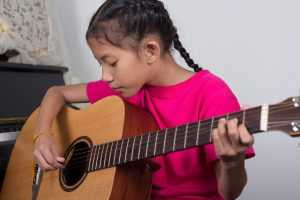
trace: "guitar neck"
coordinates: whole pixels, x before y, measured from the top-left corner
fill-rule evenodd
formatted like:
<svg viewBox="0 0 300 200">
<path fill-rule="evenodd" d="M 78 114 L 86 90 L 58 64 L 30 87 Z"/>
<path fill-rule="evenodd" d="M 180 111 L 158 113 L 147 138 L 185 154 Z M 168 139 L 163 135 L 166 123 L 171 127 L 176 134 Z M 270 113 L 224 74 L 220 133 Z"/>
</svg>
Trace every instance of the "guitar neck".
<svg viewBox="0 0 300 200">
<path fill-rule="evenodd" d="M 153 157 L 190 148 L 207 144 L 213 142 L 211 137 L 213 129 L 217 127 L 219 119 L 224 118 L 228 120 L 236 118 L 241 123 L 245 124 L 250 133 L 256 133 L 264 131 L 267 131 L 268 115 L 268 106 L 260 106 L 254 108 L 232 113 L 214 118 L 193 123 L 183 125 L 172 128 L 163 129 L 141 135 L 107 143 L 93 146 L 90 155 L 89 163 L 87 167 L 87 171 L 93 171 L 105 168 L 107 168 L 139 160 Z"/>
</svg>

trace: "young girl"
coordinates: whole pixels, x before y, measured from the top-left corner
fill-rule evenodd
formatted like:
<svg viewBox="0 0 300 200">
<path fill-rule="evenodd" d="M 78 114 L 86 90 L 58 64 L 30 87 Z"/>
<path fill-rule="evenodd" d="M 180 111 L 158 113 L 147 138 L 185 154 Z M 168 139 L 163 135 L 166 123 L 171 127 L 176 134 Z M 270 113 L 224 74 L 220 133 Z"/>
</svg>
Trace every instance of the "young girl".
<svg viewBox="0 0 300 200">
<path fill-rule="evenodd" d="M 197 121 L 240 110 L 237 99 L 225 83 L 207 70 L 203 70 L 192 60 L 180 41 L 176 30 L 162 2 L 155 0 L 108 0 L 100 7 L 91 20 L 86 36 L 87 42 L 94 56 L 102 67 L 102 80 L 85 84 L 54 87 L 50 88 L 42 101 L 37 129 L 38 137 L 35 141 L 35 158 L 43 170 L 52 170 L 63 166 L 64 159 L 58 152 L 52 138 L 50 128 L 53 120 L 65 103 L 89 101 L 93 103 L 109 95 L 118 95 L 126 101 L 151 113 L 160 129 Z M 227 121 L 223 119 L 218 122 L 218 128 L 213 131 L 213 144 L 160 156 L 152 159 L 161 167 L 153 175 L 152 199 L 156 200 L 165 199 L 177 200 L 181 199 L 198 200 L 231 200 L 237 198 L 241 193 L 247 181 L 244 163 L 245 159 L 254 155 L 252 148 L 253 138 L 244 125 L 239 125 L 236 119 Z M 171 54 L 172 44 L 179 52 L 186 62 L 196 73 L 184 69 L 175 62 Z"/>
</svg>

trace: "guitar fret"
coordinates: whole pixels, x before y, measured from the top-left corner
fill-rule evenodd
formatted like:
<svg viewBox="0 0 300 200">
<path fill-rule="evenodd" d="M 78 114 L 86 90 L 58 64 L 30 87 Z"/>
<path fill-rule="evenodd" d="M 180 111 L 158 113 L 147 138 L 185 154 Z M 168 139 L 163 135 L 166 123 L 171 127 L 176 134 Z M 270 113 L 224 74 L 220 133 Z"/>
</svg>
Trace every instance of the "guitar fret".
<svg viewBox="0 0 300 200">
<path fill-rule="evenodd" d="M 100 147 L 98 144 L 96 147 L 96 155 L 95 162 L 95 166 L 94 170 L 99 168 L 97 168 L 98 166 L 98 159 L 100 148 Z"/>
<path fill-rule="evenodd" d="M 174 135 L 173 144 L 173 151 L 175 151 L 176 139 L 178 126 L 176 126 Z"/>
<path fill-rule="evenodd" d="M 95 171 L 97 162 L 96 157 L 97 159 L 97 150 L 98 146 L 97 145 L 93 148 L 95 148 L 93 159 L 92 168 L 93 171 Z"/>
<path fill-rule="evenodd" d="M 155 142 L 154 151 L 153 155 L 155 156 L 156 154 L 157 142 L 158 132 L 160 131 L 157 131 L 156 134 Z"/>
<path fill-rule="evenodd" d="M 199 144 L 199 134 L 201 123 L 201 121 L 199 121 L 197 126 L 197 130 L 196 143 L 197 147 Z"/>
<path fill-rule="evenodd" d="M 163 148 L 165 136 L 164 134 L 165 130 L 163 129 L 159 130 L 158 129 L 157 140 L 157 144 L 156 148 L 155 155 L 162 155 L 163 153 Z"/>
<path fill-rule="evenodd" d="M 106 145 L 101 145 L 102 147 L 101 153 L 100 160 L 99 168 L 103 168 L 102 167 L 101 163 L 102 164 L 103 153 L 105 146 Z"/>
<path fill-rule="evenodd" d="M 138 157 L 137 159 L 139 160 L 140 158 L 141 147 L 143 136 L 144 135 L 141 135 L 140 144 L 139 144 Z"/>
<path fill-rule="evenodd" d="M 93 157 L 93 159 L 91 168 L 94 172 L 95 168 L 96 160 L 97 150 L 97 146 L 94 146 Z"/>
<path fill-rule="evenodd" d="M 105 152 L 104 163 L 103 167 L 104 167 L 108 166 L 106 164 L 107 153 L 109 148 L 109 144 L 107 142 L 107 147 Z"/>
<path fill-rule="evenodd" d="M 166 140 L 167 136 L 168 128 L 165 129 L 164 139 L 163 150 L 163 155 L 165 152 Z"/>
<path fill-rule="evenodd" d="M 120 151 L 119 156 L 119 160 L 118 164 L 122 163 L 121 162 L 121 158 L 123 145 L 124 140 L 122 139 Z"/>
<path fill-rule="evenodd" d="M 186 144 L 185 148 L 191 147 L 195 146 L 196 137 L 197 133 L 197 123 L 190 123 L 188 126 L 186 136 Z"/>
<path fill-rule="evenodd" d="M 141 135 L 137 136 L 135 138 L 134 144 L 133 159 L 132 161 L 137 160 L 138 160 L 139 148 L 141 137 Z"/>
<path fill-rule="evenodd" d="M 103 149 L 101 155 L 101 160 L 100 165 L 102 169 L 104 166 L 104 156 L 106 148 L 106 144 L 104 144 Z"/>
<path fill-rule="evenodd" d="M 103 145 L 99 145 L 99 156 L 97 158 L 97 167 L 95 168 L 99 169 L 101 166 L 100 167 L 101 162 L 101 158 L 103 149 L 104 148 Z"/>
<path fill-rule="evenodd" d="M 187 124 L 186 127 L 185 131 L 184 144 L 184 150 L 186 147 L 187 137 L 188 127 L 189 129 L 189 124 Z"/>
<path fill-rule="evenodd" d="M 110 151 L 109 155 L 108 166 L 110 166 L 111 155 L 113 147 L 113 143 L 114 144 L 112 141 Z"/>
<path fill-rule="evenodd" d="M 126 162 L 127 155 L 128 147 L 129 140 L 130 138 L 129 139 L 128 137 L 126 146 L 125 155 L 124 162 Z"/>
<path fill-rule="evenodd" d="M 149 143 L 150 135 L 149 133 L 148 135 L 146 147 L 146 151 L 145 156 L 147 159 L 148 149 Z"/>
<path fill-rule="evenodd" d="M 88 169 L 91 170 L 91 164 L 93 160 L 92 156 L 93 158 L 93 153 L 94 147 L 91 147 L 90 159 L 89 162 Z"/>
<path fill-rule="evenodd" d="M 166 136 L 166 142 L 165 149 L 165 153 L 172 152 L 173 147 L 174 135 L 175 128 L 169 128 Z"/>
<path fill-rule="evenodd" d="M 210 120 L 206 120 L 201 122 L 201 129 L 199 135 L 198 145 L 204 145 L 202 144 L 210 143 L 211 139 L 211 131 L 210 133 L 211 127 L 211 122 Z"/>
<path fill-rule="evenodd" d="M 133 157 L 135 144 L 136 137 L 134 137 L 132 148 L 131 157 L 131 161 L 133 161 Z"/>
<path fill-rule="evenodd" d="M 130 139 L 128 143 L 128 148 L 127 157 L 127 161 L 132 161 L 132 157 L 134 145 L 133 145 L 135 137 L 130 137 Z"/>
<path fill-rule="evenodd" d="M 93 158 L 91 166 L 91 170 L 94 171 L 94 166 L 96 154 L 96 150 L 97 146 L 94 146 L 93 149 L 93 156 L 92 160 Z"/>
<path fill-rule="evenodd" d="M 154 156 L 155 148 L 156 132 L 153 132 L 148 135 L 150 135 L 149 138 L 149 143 L 147 153 L 148 151 L 147 156 L 150 157 Z"/>
<path fill-rule="evenodd" d="M 114 152 L 113 165 L 115 165 L 115 160 L 118 146 L 118 142 L 120 141 L 116 141 L 115 151 Z"/>
</svg>

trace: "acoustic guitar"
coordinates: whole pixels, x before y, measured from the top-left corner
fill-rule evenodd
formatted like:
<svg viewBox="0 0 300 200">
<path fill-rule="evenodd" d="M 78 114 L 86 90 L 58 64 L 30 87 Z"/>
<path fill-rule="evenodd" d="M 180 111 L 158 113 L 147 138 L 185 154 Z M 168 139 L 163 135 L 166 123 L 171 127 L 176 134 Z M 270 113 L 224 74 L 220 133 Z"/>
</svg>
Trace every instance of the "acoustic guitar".
<svg viewBox="0 0 300 200">
<path fill-rule="evenodd" d="M 150 161 L 152 157 L 196 147 L 210 143 L 212 130 L 217 126 L 219 119 L 224 118 L 228 119 L 237 118 L 240 123 L 244 123 L 251 133 L 256 133 L 277 130 L 285 132 L 291 136 L 300 136 L 300 97 L 293 97 L 274 105 L 264 105 L 237 112 L 215 117 L 211 119 L 199 121 L 165 129 L 158 129 L 150 115 L 146 112 L 125 102 L 117 96 L 110 96 L 82 110 L 77 110 L 67 107 L 60 112 L 53 124 L 52 131 L 54 139 L 66 159 L 64 168 L 53 171 L 42 172 L 37 164 L 34 171 L 33 152 L 34 147 L 33 140 L 33 135 L 36 125 L 38 109 L 29 117 L 16 141 L 8 167 L 0 197 L 4 200 L 24 200 L 35 199 L 46 200 L 55 199 L 74 200 L 78 199 L 101 200 L 131 200 L 136 199 L 143 200 L 150 199 L 151 187 L 151 174 L 158 168 Z"/>
</svg>

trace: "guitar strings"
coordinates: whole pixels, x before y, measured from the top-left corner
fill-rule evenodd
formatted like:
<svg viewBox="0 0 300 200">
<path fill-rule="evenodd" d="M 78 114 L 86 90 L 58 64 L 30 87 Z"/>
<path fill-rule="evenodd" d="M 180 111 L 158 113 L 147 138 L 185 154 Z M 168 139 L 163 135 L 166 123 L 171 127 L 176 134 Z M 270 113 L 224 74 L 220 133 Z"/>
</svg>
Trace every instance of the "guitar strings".
<svg viewBox="0 0 300 200">
<path fill-rule="evenodd" d="M 135 158 L 135 159 L 126 160 L 122 160 L 122 162 L 116 162 L 116 158 L 115 154 L 110 152 L 110 155 L 114 155 L 114 158 L 110 160 L 107 159 L 108 157 L 105 159 L 103 155 L 101 160 L 93 160 L 92 164 L 88 162 L 90 161 L 89 156 L 83 157 L 80 158 L 82 159 L 78 159 L 76 156 L 75 163 L 73 158 L 72 163 L 69 164 L 71 165 L 67 165 L 69 170 L 71 169 L 78 168 L 87 167 L 88 165 L 91 166 L 91 169 L 87 169 L 85 170 L 92 171 L 98 170 L 102 169 L 115 166 L 129 162 L 133 162 L 140 159 Z M 124 151 L 122 151 L 120 156 L 126 156 L 124 155 Z M 182 143 L 177 143 L 177 146 L 181 144 L 182 145 L 184 144 Z M 153 156 L 149 156 L 149 157 L 158 156 L 156 155 L 151 155 Z M 162 153 L 162 154 L 166 154 L 170 152 L 164 152 L 166 153 Z M 270 127 L 275 127 L 279 125 L 274 125 L 276 126 L 272 126 Z M 198 146 L 193 145 L 195 146 L 189 148 L 197 147 Z M 131 152 L 130 154 L 133 152 L 131 151 L 129 152 Z M 286 125 L 285 122 L 284 125 Z M 99 156 L 96 157 L 99 158 Z"/>
<path fill-rule="evenodd" d="M 200 127 L 199 132 L 203 132 L 204 130 L 208 130 L 208 127 L 204 127 L 202 126 L 207 126 L 207 125 L 211 126 L 211 120 L 202 120 L 205 122 L 201 123 L 200 121 Z M 257 113 L 252 114 L 248 113 L 247 115 L 247 119 L 251 118 L 252 117 L 256 117 Z M 197 122 L 193 123 L 190 123 L 190 125 L 195 125 L 193 126 L 197 125 Z M 153 133 L 147 133 L 144 135 L 151 134 L 156 134 L 156 132 L 151 132 Z M 275 114 L 273 113 L 277 113 L 272 111 L 269 113 Z M 223 118 L 223 116 L 221 117 L 216 117 L 215 119 L 219 118 Z M 189 129 L 189 131 L 194 131 L 194 129 Z M 170 129 L 176 129 L 174 128 L 167 128 Z M 285 109 L 286 112 L 289 109 Z M 126 140 L 126 138 L 122 139 L 125 140 Z M 238 116 L 241 117 L 243 116 Z M 282 119 L 281 117 L 280 120 Z M 254 124 L 256 123 L 255 121 Z M 271 123 L 273 122 L 268 122 Z M 177 126 L 180 127 L 182 126 Z M 162 129 L 165 130 L 167 129 Z M 157 130 L 160 131 L 162 130 Z M 117 144 L 120 145 L 122 144 Z M 281 111 L 283 111 L 282 109 Z M 241 112 L 240 114 L 242 114 Z M 109 144 L 108 142 L 107 144 Z M 84 147 L 83 149 L 85 149 Z M 78 150 L 77 148 L 76 150 Z M 183 126 L 184 128 L 184 125 Z"/>
<path fill-rule="evenodd" d="M 80 157 L 83 159 L 75 159 L 77 162 L 72 161 L 71 165 L 67 165 L 68 167 L 68 169 L 81 168 L 84 166 L 86 166 L 85 167 L 89 165 L 92 166 L 93 167 L 89 170 L 92 171 L 102 169 L 115 166 L 117 165 L 124 164 L 128 162 L 133 162 L 139 159 L 125 160 L 122 162 L 115 162 L 115 154 L 113 154 L 114 156 L 113 162 L 111 164 L 110 160 L 103 158 L 104 156 L 102 158 L 99 163 L 99 160 L 94 160 L 92 164 L 93 165 L 90 165 L 89 161 L 90 161 L 88 156 L 84 157 Z M 122 151 L 120 156 L 122 156 L 124 152 L 125 151 Z M 178 145 L 182 145 L 182 143 L 178 143 Z M 276 127 L 276 125 L 274 126 L 269 126 L 272 127 Z M 110 154 L 111 155 L 112 155 L 111 151 Z M 101 168 L 102 163 L 103 165 Z M 286 125 L 285 122 L 284 125 Z M 197 146 L 192 146 L 195 147 Z M 152 155 L 155 156 L 157 155 Z M 97 158 L 99 157 L 98 155 Z M 90 169 L 85 169 L 88 170 Z M 151 157 L 150 155 L 149 157 Z M 131 152 L 132 154 L 132 151 Z M 103 160 L 103 163 L 102 162 Z"/>
<path fill-rule="evenodd" d="M 176 137 L 176 141 L 178 140 L 180 141 L 175 144 L 179 145 L 184 143 L 180 143 L 183 137 L 187 139 L 191 136 L 184 137 L 186 136 L 178 135 L 181 137 Z M 284 111 L 282 108 L 287 107 L 285 106 L 281 106 L 281 108 L 273 109 L 268 113 L 272 113 L 272 114 L 276 113 L 280 109 L 280 111 Z M 112 142 L 113 143 L 108 143 L 106 144 L 110 147 L 106 148 L 107 155 L 108 151 L 108 148 L 113 149 L 111 148 L 114 143 Z M 90 153 L 92 149 L 87 147 L 87 148 L 83 149 L 86 150 L 88 149 L 88 151 L 84 152 L 89 155 L 91 155 L 88 153 Z M 211 120 L 207 122 L 202 124 L 202 126 L 208 125 L 211 124 Z M 80 162 L 80 157 L 76 157 L 76 159 L 72 159 L 72 161 L 76 160 Z M 208 130 L 208 128 L 200 128 L 199 131 Z M 86 159 L 90 157 L 88 156 L 85 156 L 81 158 L 86 158 L 85 165 L 88 160 Z M 100 152 L 99 153 L 100 148 L 97 153 L 96 151 L 96 158 L 100 157 L 98 156 Z M 250 114 L 248 112 L 247 115 L 247 119 L 250 118 Z M 83 153 L 82 151 L 80 152 L 80 149 L 75 149 L 75 151 L 79 151 L 81 154 Z M 149 142 L 148 145 L 153 145 L 153 142 Z M 279 125 L 274 126 L 273 124 L 273 126 L 269 126 L 269 128 L 275 127 Z M 117 144 L 114 148 L 115 148 L 118 146 L 120 146 L 118 142 Z M 120 151 L 118 152 L 122 154 L 121 155 L 124 153 L 124 149 L 121 153 Z M 161 145 L 163 143 L 156 143 L 157 145 Z M 156 134 L 156 132 L 154 133 L 148 133 L 151 134 Z M 109 151 L 110 155 L 112 154 L 110 150 Z M 285 121 L 282 123 L 288 122 L 290 121 Z M 115 153 L 113 153 L 114 157 L 115 159 Z M 95 161 L 96 166 L 97 165 L 97 161 Z M 92 147 L 94 148 L 98 147 L 96 146 Z M 257 114 L 258 113 L 255 113 L 255 117 Z M 190 130 L 189 128 L 189 131 L 191 131 L 194 129 Z M 145 145 L 145 143 L 141 143 L 144 145 Z M 290 109 L 285 109 L 285 110 L 289 110 Z M 132 155 L 132 149 L 130 152 L 131 152 Z M 292 107 L 293 109 L 296 107 Z M 279 122 L 277 123 L 281 123 L 283 122 Z M 221 119 L 223 117 L 222 115 Z M 191 137 L 194 138 L 194 137 L 195 136 Z M 133 145 L 136 146 L 136 144 Z M 243 113 L 238 113 L 241 114 Z M 269 123 L 270 124 L 273 122 Z M 201 124 L 200 125 L 201 127 Z M 78 156 L 78 153 L 77 154 Z"/>
<path fill-rule="evenodd" d="M 110 166 L 112 163 L 112 165 L 119 164 L 123 164 L 121 163 L 116 163 L 115 161 L 115 157 L 116 157 L 114 153 L 111 153 L 111 151 L 109 151 L 110 156 L 108 157 L 107 155 L 107 158 L 112 157 L 111 155 L 115 156 L 114 157 L 112 161 L 113 161 L 111 164 L 110 160 L 105 159 L 103 155 L 102 158 L 99 164 L 99 161 L 95 160 L 94 159 L 91 166 L 94 168 L 97 168 L 101 166 L 103 160 L 103 162 L 104 166 L 100 168 L 105 168 L 105 166 Z M 85 158 L 85 160 L 80 160 L 83 161 L 84 162 L 74 162 L 74 159 L 73 161 L 71 166 L 69 167 L 68 165 L 68 169 L 72 168 L 77 165 L 80 164 L 87 165 L 89 160 L 88 158 L 90 158 L 87 156 L 81 158 Z M 124 160 L 124 162 L 129 161 L 127 162 L 136 161 L 134 160 Z M 124 152 L 124 150 L 123 150 L 119 156 L 122 156 Z M 181 145 L 182 147 L 183 143 L 178 143 L 177 146 L 180 145 Z M 98 159 L 99 155 L 97 152 L 97 157 Z M 77 161 L 81 161 L 79 160 L 81 159 L 75 159 Z M 132 153 L 132 151 L 128 151 L 130 152 L 131 155 Z M 111 146 L 107 148 L 110 148 L 111 150 Z M 194 144 L 193 142 L 193 146 L 195 146 Z M 108 153 L 107 150 L 106 152 Z M 274 125 L 273 127 L 275 127 Z"/>
<path fill-rule="evenodd" d="M 185 135 L 179 134 L 180 137 L 176 137 L 176 141 L 179 140 L 179 142 L 182 141 L 183 138 L 190 139 L 190 137 L 194 138 L 194 136 L 189 136 L 185 137 Z M 112 148 L 112 144 L 115 147 L 112 149 L 118 148 L 121 144 L 117 142 L 117 145 L 114 145 L 116 143 L 113 142 L 109 143 L 105 143 L 110 146 L 107 148 Z M 87 147 L 88 148 L 84 148 L 84 150 L 89 150 L 87 151 L 82 151 L 79 153 L 77 153 L 77 155 L 81 153 L 82 155 L 83 153 L 85 154 L 89 153 L 91 149 Z M 162 145 L 161 141 L 163 142 L 165 141 L 159 140 L 156 143 L 156 145 Z M 199 129 L 200 131 L 198 132 L 202 132 L 203 130 L 208 130 L 207 126 L 206 128 Z M 148 145 L 153 145 L 154 142 L 149 142 Z M 135 146 L 139 146 L 140 145 L 135 143 L 133 148 L 133 150 Z M 189 128 L 189 131 L 191 131 L 195 130 L 195 128 L 194 128 L 191 130 Z M 146 143 L 142 142 L 143 146 L 148 143 Z M 92 148 L 98 148 L 98 146 L 97 145 Z M 97 153 L 96 153 L 98 156 L 100 148 Z M 176 144 L 180 145 L 181 144 L 177 142 Z M 76 151 L 81 151 L 78 149 L 76 149 Z M 272 128 L 272 126 L 269 126 L 269 128 Z M 157 134 L 155 133 L 157 132 L 153 133 L 151 134 Z M 202 135 L 198 135 L 201 136 L 203 135 L 203 132 Z M 106 151 L 108 150 L 106 147 Z M 110 149 L 109 152 L 111 153 Z M 131 147 L 133 146 L 131 145 L 130 145 Z M 123 153 L 123 152 L 124 151 L 120 152 Z M 280 122 L 283 123 L 285 122 Z M 124 140 L 126 140 L 125 138 Z"/>
<path fill-rule="evenodd" d="M 81 158 L 79 156 L 83 155 L 83 158 L 85 158 L 87 153 L 88 155 L 94 147 L 94 153 L 93 151 L 94 158 L 96 155 L 98 159 L 100 153 L 100 149 L 102 154 L 103 153 L 105 148 L 106 153 L 107 151 L 111 153 L 111 150 L 114 150 L 115 153 L 118 150 L 117 152 L 122 154 L 127 150 L 124 148 L 121 153 L 120 150 L 121 144 L 119 143 L 114 142 L 110 143 L 107 143 L 101 147 L 99 146 L 98 145 L 91 148 L 86 148 L 84 149 L 88 151 L 81 151 L 77 149 L 75 149 L 74 154 L 76 154 L 77 158 Z M 176 137 L 176 146 L 182 146 L 183 143 L 184 145 L 184 140 L 182 139 L 186 139 L 186 144 L 189 145 L 190 141 L 195 138 L 195 134 L 190 134 L 185 137 L 184 135 L 178 135 L 178 137 Z M 281 122 L 273 123 L 275 125 L 269 125 L 269 129 L 284 125 L 289 125 L 286 120 Z M 132 148 L 133 150 L 141 147 L 139 146 L 140 141 L 139 139 L 138 144 L 136 143 L 131 142 L 129 146 L 130 146 L 131 150 L 128 152 L 132 153 Z M 156 143 L 157 146 L 161 146 L 164 144 L 164 140 L 159 139 Z M 140 143 L 142 147 L 143 145 L 143 147 L 148 143 L 145 141 Z M 154 143 L 155 145 L 155 142 L 149 142 L 148 145 L 152 147 Z M 206 138 L 210 135 L 206 134 L 204 135 Z M 202 135 L 199 135 L 200 137 L 203 136 L 203 132 Z M 193 143 L 196 140 L 192 140 Z M 114 153 L 113 153 L 114 156 L 116 154 Z"/>
</svg>

